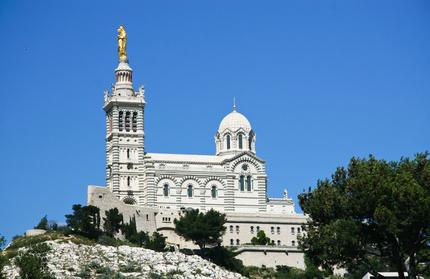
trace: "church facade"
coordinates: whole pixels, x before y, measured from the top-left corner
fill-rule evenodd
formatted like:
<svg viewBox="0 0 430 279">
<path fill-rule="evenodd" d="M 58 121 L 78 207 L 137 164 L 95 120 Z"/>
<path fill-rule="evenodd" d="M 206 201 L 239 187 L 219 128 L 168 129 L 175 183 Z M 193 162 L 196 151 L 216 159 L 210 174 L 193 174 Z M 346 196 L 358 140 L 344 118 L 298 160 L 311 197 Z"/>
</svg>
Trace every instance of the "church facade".
<svg viewBox="0 0 430 279">
<path fill-rule="evenodd" d="M 249 265 L 264 265 L 268 266 L 287 265 L 304 268 L 303 255 L 297 248 L 297 238 L 306 219 L 304 215 L 295 212 L 293 200 L 284 192 L 283 198 L 268 198 L 267 193 L 267 177 L 264 160 L 257 156 L 256 147 L 256 134 L 247 118 L 234 107 L 232 111 L 222 119 L 214 137 L 215 154 L 211 155 L 154 153 L 146 152 L 144 123 L 145 115 L 145 92 L 142 86 L 135 92 L 133 85 L 133 72 L 124 53 L 115 72 L 115 83 L 111 91 L 104 94 L 104 109 L 106 116 L 106 187 L 90 186 L 88 192 L 88 203 L 100 207 L 102 212 L 116 206 L 126 216 L 135 217 L 139 229 L 147 231 L 157 231 L 168 237 L 168 241 L 181 247 L 192 247 L 192 244 L 186 242 L 174 233 L 173 219 L 180 217 L 187 208 L 195 208 L 204 211 L 212 208 L 226 214 L 228 220 L 226 233 L 223 239 L 223 246 L 237 246 L 240 252 L 238 257 Z M 273 246 L 258 247 L 247 245 L 260 230 L 264 230 L 267 236 L 272 239 Z"/>
</svg>

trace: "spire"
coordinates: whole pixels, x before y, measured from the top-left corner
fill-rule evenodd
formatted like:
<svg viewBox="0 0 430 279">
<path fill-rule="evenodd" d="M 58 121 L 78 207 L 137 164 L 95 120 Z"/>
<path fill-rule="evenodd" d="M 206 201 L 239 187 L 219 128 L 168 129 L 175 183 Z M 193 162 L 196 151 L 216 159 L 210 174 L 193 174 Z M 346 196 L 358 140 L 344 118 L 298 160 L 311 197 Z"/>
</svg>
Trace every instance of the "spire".
<svg viewBox="0 0 430 279">
<path fill-rule="evenodd" d="M 236 111 L 236 99 L 234 96 L 233 105 L 233 111 Z"/>
<path fill-rule="evenodd" d="M 134 92 L 132 82 L 132 77 L 133 71 L 131 67 L 129 66 L 126 51 L 126 46 L 127 36 L 124 27 L 121 25 L 118 29 L 118 36 L 117 34 L 118 46 L 119 64 L 115 71 L 115 76 L 116 80 L 114 93 L 120 96 L 129 96 L 134 95 Z"/>
</svg>

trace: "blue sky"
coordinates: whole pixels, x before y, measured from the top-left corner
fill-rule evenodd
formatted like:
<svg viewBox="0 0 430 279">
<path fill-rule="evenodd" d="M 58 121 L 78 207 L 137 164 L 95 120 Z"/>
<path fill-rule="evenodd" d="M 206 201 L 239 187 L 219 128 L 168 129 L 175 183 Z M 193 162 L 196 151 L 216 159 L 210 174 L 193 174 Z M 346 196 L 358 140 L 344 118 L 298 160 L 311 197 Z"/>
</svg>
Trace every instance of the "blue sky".
<svg viewBox="0 0 430 279">
<path fill-rule="evenodd" d="M 134 86 L 145 85 L 147 102 L 145 115 L 146 152 L 214 154 L 215 148 L 213 137 L 222 118 L 231 111 L 233 96 L 237 99 L 238 110 L 247 116 L 257 134 L 257 154 L 267 162 L 270 196 L 280 196 L 285 187 L 294 198 L 304 189 L 316 185 L 317 180 L 331 175 L 337 166 L 345 165 L 351 157 L 373 154 L 380 158 L 394 160 L 430 149 L 430 1 L 365 0 L 287 1 L 120 1 L 50 1 L 24 1 L 2 0 L 0 4 L 0 25 L 3 31 L 0 47 L 2 62 L 0 73 L 1 94 L 0 179 L 0 233 L 9 238 L 30 228 L 46 213 L 50 219 L 62 221 L 74 203 L 86 203 L 86 189 L 88 184 L 104 185 L 104 136 L 103 91 L 110 88 L 117 59 L 115 35 L 117 26 L 124 23 L 128 34 L 128 54 L 134 73 Z"/>
</svg>

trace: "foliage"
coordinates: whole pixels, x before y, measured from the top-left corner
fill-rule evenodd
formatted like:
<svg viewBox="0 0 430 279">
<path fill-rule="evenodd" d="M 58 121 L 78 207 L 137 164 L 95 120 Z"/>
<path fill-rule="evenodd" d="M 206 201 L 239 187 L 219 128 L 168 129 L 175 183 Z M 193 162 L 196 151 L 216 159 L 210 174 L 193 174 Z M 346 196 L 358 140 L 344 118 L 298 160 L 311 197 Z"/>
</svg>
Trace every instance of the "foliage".
<svg viewBox="0 0 430 279">
<path fill-rule="evenodd" d="M 36 229 L 49 230 L 48 219 L 47 220 L 47 215 L 43 216 L 45 217 L 42 217 L 38 224 L 33 228 Z"/>
<path fill-rule="evenodd" d="M 119 212 L 117 208 L 113 208 L 105 212 L 105 216 L 103 219 L 104 222 L 103 225 L 104 232 L 108 235 L 112 237 L 119 232 L 122 226 L 123 222 L 123 215 L 119 213 Z"/>
<path fill-rule="evenodd" d="M 178 235 L 182 236 L 187 240 L 191 240 L 201 248 L 201 249 L 206 247 L 206 245 L 217 245 L 221 243 L 221 237 L 224 233 L 226 229 L 224 225 L 226 222 L 226 216 L 212 209 L 205 213 L 201 213 L 198 209 L 193 209 L 188 211 L 187 211 L 185 215 L 180 218 L 179 220 L 175 219 L 175 231 Z"/>
<path fill-rule="evenodd" d="M 29 247 L 26 251 L 21 251 L 15 259 L 15 264 L 20 268 L 19 274 L 22 279 L 44 279 L 53 278 L 49 271 L 47 264 L 46 254 L 51 248 L 45 243 L 41 243 Z"/>
<path fill-rule="evenodd" d="M 300 205 L 305 213 L 311 218 L 305 228 L 306 232 L 300 240 L 300 245 L 313 262 L 326 268 L 330 268 L 335 265 L 351 270 L 357 266 L 361 266 L 375 275 L 377 271 L 373 262 L 375 258 L 380 262 L 395 268 L 399 274 L 400 279 L 404 277 L 403 272 L 407 270 L 411 278 L 415 278 L 426 271 L 420 270 L 423 265 L 427 267 L 429 262 L 428 252 L 430 247 L 430 162 L 427 153 L 416 154 L 414 159 L 403 158 L 398 162 L 390 162 L 378 160 L 372 155 L 367 159 L 352 158 L 347 168 L 338 168 L 329 180 L 318 181 L 316 189 L 299 195 Z"/>
<path fill-rule="evenodd" d="M 100 227 L 100 212 L 99 208 L 91 205 L 87 206 L 83 206 L 79 204 L 75 204 L 72 208 L 74 212 L 71 214 L 65 215 L 66 219 L 67 226 L 75 233 L 80 234 L 87 237 L 91 239 L 96 239 L 100 236 L 101 232 Z"/>
<path fill-rule="evenodd" d="M 144 245 L 145 248 L 153 250 L 158 252 L 162 252 L 166 250 L 166 237 L 165 237 L 161 234 L 155 231 L 151 237 L 147 237 L 146 241 Z"/>
<path fill-rule="evenodd" d="M 244 268 L 243 264 L 241 260 L 235 258 L 236 254 L 230 250 L 221 246 L 217 246 L 212 248 L 206 248 L 202 249 L 197 253 L 202 257 L 210 261 L 231 271 L 240 273 L 243 272 Z"/>
<path fill-rule="evenodd" d="M 2 270 L 3 270 L 4 266 L 7 265 L 8 261 L 8 257 L 3 253 L 3 248 L 6 242 L 6 240 L 1 234 L 0 237 L 0 279 L 4 279 L 6 278 Z"/>
<path fill-rule="evenodd" d="M 259 232 L 258 230 L 257 236 L 252 238 L 251 240 L 251 244 L 254 245 L 271 245 L 271 239 L 268 237 L 266 235 L 264 231 L 265 230 L 260 230 Z"/>
<path fill-rule="evenodd" d="M 128 223 L 122 225 L 121 230 L 127 240 L 132 243 L 145 248 L 160 252 L 166 251 L 166 237 L 159 233 L 155 231 L 150 237 L 148 233 L 142 232 L 144 231 L 137 232 L 135 217 L 133 216 Z"/>
</svg>

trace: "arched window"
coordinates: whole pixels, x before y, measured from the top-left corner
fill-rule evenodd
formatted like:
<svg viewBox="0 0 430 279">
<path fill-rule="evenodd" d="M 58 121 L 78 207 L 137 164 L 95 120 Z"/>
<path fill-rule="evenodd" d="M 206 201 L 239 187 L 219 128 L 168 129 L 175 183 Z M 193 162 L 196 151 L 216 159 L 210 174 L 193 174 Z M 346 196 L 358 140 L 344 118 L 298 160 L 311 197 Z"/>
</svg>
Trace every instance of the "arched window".
<svg viewBox="0 0 430 279">
<path fill-rule="evenodd" d="M 123 129 L 123 111 L 120 111 L 119 114 L 118 119 L 119 127 L 119 131 L 122 131 Z"/>
<path fill-rule="evenodd" d="M 137 112 L 133 112 L 132 121 L 132 128 L 133 132 L 136 132 L 137 130 Z"/>
<path fill-rule="evenodd" d="M 226 138 L 226 147 L 228 151 L 231 147 L 231 139 L 230 135 L 227 135 Z"/>
<path fill-rule="evenodd" d="M 260 230 L 260 227 L 258 225 L 256 228 L 257 232 L 261 231 Z"/>
<path fill-rule="evenodd" d="M 240 191 L 244 191 L 245 189 L 245 177 L 242 175 L 241 174 L 239 181 L 240 187 Z"/>
<path fill-rule="evenodd" d="M 234 244 L 234 239 L 230 239 L 230 245 L 233 246 Z"/>
<path fill-rule="evenodd" d="M 240 240 L 238 239 L 236 239 L 236 245 L 240 245 Z"/>
<path fill-rule="evenodd" d="M 130 159 L 130 149 L 127 149 L 126 151 L 127 155 L 127 159 Z"/>
<path fill-rule="evenodd" d="M 130 113 L 128 110 L 125 115 L 125 129 L 126 131 L 130 131 Z"/>
<path fill-rule="evenodd" d="M 274 234 L 275 232 L 273 225 L 271 228 L 271 233 Z"/>
<path fill-rule="evenodd" d="M 246 182 L 247 190 L 247 191 L 251 191 L 252 189 L 252 180 L 251 176 L 247 176 Z"/>
<path fill-rule="evenodd" d="M 254 232 L 254 227 L 252 226 L 251 225 L 250 230 L 251 234 L 255 233 Z"/>
<path fill-rule="evenodd" d="M 295 234 L 295 228 L 293 226 L 291 229 L 291 234 Z"/>
<path fill-rule="evenodd" d="M 278 247 L 279 246 L 281 245 L 281 241 L 279 239 L 277 242 Z"/>
<path fill-rule="evenodd" d="M 250 151 L 252 151 L 252 144 L 254 136 L 254 133 L 251 131 L 248 138 L 248 146 Z"/>
<path fill-rule="evenodd" d="M 280 234 L 280 227 L 277 227 L 277 234 Z"/>
<path fill-rule="evenodd" d="M 187 191 L 187 195 L 189 198 L 193 197 L 193 186 L 192 185 L 188 185 Z"/>
<path fill-rule="evenodd" d="M 243 135 L 241 134 L 240 133 L 238 138 L 239 144 L 239 149 L 243 149 Z"/>
<path fill-rule="evenodd" d="M 292 242 L 292 246 L 295 246 L 296 245 L 294 239 Z"/>
<path fill-rule="evenodd" d="M 239 233 L 240 229 L 239 231 L 239 226 L 236 226 L 236 232 Z"/>
<path fill-rule="evenodd" d="M 211 188 L 211 196 L 212 198 L 216 198 L 217 196 L 217 188 L 214 184 Z"/>
<path fill-rule="evenodd" d="M 301 232 L 301 228 L 299 226 L 297 229 L 297 233 L 300 234 Z"/>
<path fill-rule="evenodd" d="M 127 186 L 130 187 L 131 178 L 129 177 L 127 177 Z"/>
<path fill-rule="evenodd" d="M 234 226 L 230 225 L 230 233 L 233 233 L 233 227 Z"/>
<path fill-rule="evenodd" d="M 167 183 L 163 185 L 163 193 L 164 197 L 168 197 L 169 195 L 169 186 Z"/>
</svg>

